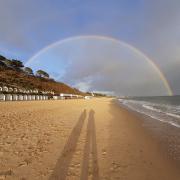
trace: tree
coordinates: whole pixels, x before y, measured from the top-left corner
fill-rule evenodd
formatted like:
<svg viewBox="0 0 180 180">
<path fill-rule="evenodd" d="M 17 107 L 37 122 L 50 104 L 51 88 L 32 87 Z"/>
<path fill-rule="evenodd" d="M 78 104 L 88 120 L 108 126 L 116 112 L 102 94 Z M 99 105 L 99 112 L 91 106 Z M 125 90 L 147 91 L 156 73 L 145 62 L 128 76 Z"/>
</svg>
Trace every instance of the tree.
<svg viewBox="0 0 180 180">
<path fill-rule="evenodd" d="M 6 59 L 4 56 L 0 55 L 0 61 L 5 61 Z"/>
<path fill-rule="evenodd" d="M 7 65 L 5 66 L 11 67 L 12 65 L 12 61 L 8 59 L 7 59 L 3 62 Z"/>
<path fill-rule="evenodd" d="M 4 68 L 3 69 L 6 67 L 7 67 L 5 63 L 2 61 L 0 61 L 0 68 Z"/>
<path fill-rule="evenodd" d="M 38 70 L 36 73 L 36 76 L 45 78 L 49 78 L 49 74 L 46 72 L 42 70 Z"/>
<path fill-rule="evenodd" d="M 17 69 L 24 67 L 24 66 L 22 62 L 18 60 L 14 60 L 13 58 L 12 62 L 12 66 L 15 68 L 19 68 Z"/>
<path fill-rule="evenodd" d="M 33 75 L 33 70 L 31 68 L 27 67 L 25 67 L 24 70 L 25 73 L 29 75 Z"/>
</svg>

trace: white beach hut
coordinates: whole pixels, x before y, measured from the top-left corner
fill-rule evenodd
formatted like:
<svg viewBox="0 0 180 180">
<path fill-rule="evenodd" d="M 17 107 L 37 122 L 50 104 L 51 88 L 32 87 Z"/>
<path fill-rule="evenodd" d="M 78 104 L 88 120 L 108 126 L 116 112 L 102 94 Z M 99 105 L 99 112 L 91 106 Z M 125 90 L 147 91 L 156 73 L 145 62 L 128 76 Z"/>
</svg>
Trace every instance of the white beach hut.
<svg viewBox="0 0 180 180">
<path fill-rule="evenodd" d="M 8 91 L 11 92 L 13 92 L 13 88 L 9 87 Z"/>
<path fill-rule="evenodd" d="M 14 88 L 13 92 L 17 93 L 18 91 L 18 89 L 16 88 Z"/>
<path fill-rule="evenodd" d="M 36 95 L 35 98 L 37 100 L 39 100 L 39 95 Z"/>
<path fill-rule="evenodd" d="M 3 90 L 4 92 L 8 92 L 8 90 L 9 90 L 7 86 L 3 86 Z"/>
<path fill-rule="evenodd" d="M 23 91 L 23 89 L 19 89 L 18 91 L 22 93 Z"/>
<path fill-rule="evenodd" d="M 35 100 L 36 99 L 35 95 L 31 95 L 31 100 Z"/>
<path fill-rule="evenodd" d="M 60 95 L 60 99 L 65 99 L 64 94 L 62 92 Z"/>
<path fill-rule="evenodd" d="M 40 92 L 36 89 L 32 91 L 34 92 L 33 93 L 39 94 L 37 93 Z"/>
<path fill-rule="evenodd" d="M 19 95 L 18 98 L 18 100 L 23 101 L 24 100 L 24 96 L 23 95 Z"/>
<path fill-rule="evenodd" d="M 6 99 L 6 98 L 5 94 L 0 94 L 0 101 L 5 101 Z"/>
<path fill-rule="evenodd" d="M 31 95 L 28 95 L 27 98 L 27 100 L 31 100 L 32 99 Z"/>
<path fill-rule="evenodd" d="M 12 101 L 13 99 L 13 98 L 12 94 L 6 94 L 6 100 L 8 101 Z"/>
<path fill-rule="evenodd" d="M 55 93 L 56 92 L 50 91 L 50 94 L 54 95 Z"/>
<path fill-rule="evenodd" d="M 13 101 L 17 101 L 18 99 L 18 95 L 17 94 L 13 94 L 12 97 Z"/>
<path fill-rule="evenodd" d="M 27 95 L 23 95 L 23 100 L 27 101 L 28 100 L 28 96 Z"/>
<path fill-rule="evenodd" d="M 54 101 L 55 100 L 58 100 L 58 96 L 53 96 Z"/>
</svg>

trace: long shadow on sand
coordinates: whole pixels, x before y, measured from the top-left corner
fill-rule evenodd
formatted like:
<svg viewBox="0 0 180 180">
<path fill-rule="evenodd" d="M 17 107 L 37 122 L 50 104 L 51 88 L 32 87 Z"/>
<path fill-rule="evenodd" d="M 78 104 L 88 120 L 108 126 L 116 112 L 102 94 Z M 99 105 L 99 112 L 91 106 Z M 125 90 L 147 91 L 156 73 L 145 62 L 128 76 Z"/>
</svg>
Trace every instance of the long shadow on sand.
<svg viewBox="0 0 180 180">
<path fill-rule="evenodd" d="M 86 111 L 85 109 L 79 118 L 79 119 L 77 123 L 73 129 L 68 139 L 66 144 L 65 145 L 61 155 L 57 162 L 56 166 L 49 180 L 64 180 L 66 177 L 68 169 L 76 149 L 77 144 L 79 137 L 80 136 L 83 125 L 86 118 Z"/>
<path fill-rule="evenodd" d="M 88 119 L 87 126 L 86 140 L 83 153 L 83 159 L 80 180 L 87 180 L 89 175 L 91 175 L 92 179 L 93 180 L 99 180 L 99 172 L 98 159 L 97 150 L 96 135 L 95 120 L 94 116 L 95 112 L 92 110 L 90 110 Z M 79 139 L 84 122 L 86 118 L 86 110 L 84 110 L 84 111 L 81 115 L 77 123 L 73 129 L 64 148 L 60 157 L 52 174 L 49 180 L 65 180 L 67 175 L 68 169 L 71 162 L 76 149 L 77 143 Z M 90 163 L 91 165 L 91 171 L 89 171 L 90 169 Z M 88 173 L 91 172 L 91 174 Z"/>
<path fill-rule="evenodd" d="M 82 180 L 86 180 L 88 179 L 90 159 L 92 158 L 92 180 L 98 180 L 99 178 L 99 173 L 98 158 L 97 151 L 96 134 L 95 122 L 94 115 L 95 113 L 92 109 L 89 114 L 88 122 L 87 127 L 86 142 L 84 148 L 83 161 L 81 175 L 80 179 Z M 91 154 L 91 158 L 90 156 Z"/>
</svg>

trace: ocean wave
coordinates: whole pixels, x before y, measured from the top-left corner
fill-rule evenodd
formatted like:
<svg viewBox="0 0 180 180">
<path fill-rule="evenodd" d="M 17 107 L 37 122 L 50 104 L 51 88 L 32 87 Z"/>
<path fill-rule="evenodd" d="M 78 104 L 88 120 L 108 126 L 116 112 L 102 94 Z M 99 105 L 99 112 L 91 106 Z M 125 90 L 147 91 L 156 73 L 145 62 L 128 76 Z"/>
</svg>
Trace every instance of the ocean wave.
<svg viewBox="0 0 180 180">
<path fill-rule="evenodd" d="M 169 113 L 167 112 L 166 114 L 173 117 L 178 118 L 180 118 L 180 115 L 175 114 L 171 113 Z"/>
<path fill-rule="evenodd" d="M 143 105 L 144 108 L 154 111 L 158 112 L 162 112 L 162 111 L 150 105 Z"/>
<path fill-rule="evenodd" d="M 168 123 L 178 128 L 180 128 L 180 124 L 173 122 Z"/>
<path fill-rule="evenodd" d="M 130 100 L 124 99 L 120 99 L 120 103 L 121 103 L 131 109 L 137 112 L 148 116 L 154 119 L 158 120 L 162 122 L 167 123 L 174 126 L 178 128 L 180 128 L 180 110 L 180 106 L 175 106 L 164 104 L 159 104 L 146 101 Z"/>
</svg>

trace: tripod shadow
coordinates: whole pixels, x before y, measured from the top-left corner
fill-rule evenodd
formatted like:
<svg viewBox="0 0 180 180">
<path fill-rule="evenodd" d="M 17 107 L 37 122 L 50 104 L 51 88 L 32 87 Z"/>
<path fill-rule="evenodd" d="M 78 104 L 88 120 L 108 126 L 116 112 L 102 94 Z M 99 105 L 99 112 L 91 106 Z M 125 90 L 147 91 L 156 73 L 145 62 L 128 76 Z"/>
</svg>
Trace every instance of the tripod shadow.
<svg viewBox="0 0 180 180">
<path fill-rule="evenodd" d="M 66 178 L 68 169 L 76 149 L 77 144 L 79 137 L 80 136 L 83 125 L 86 118 L 86 111 L 85 109 L 79 118 L 79 119 L 77 123 L 73 129 L 68 139 L 66 144 L 65 145 L 61 155 L 57 162 L 57 163 L 53 172 L 49 180 L 64 180 Z"/>
<path fill-rule="evenodd" d="M 81 175 L 80 179 L 83 180 L 87 180 L 88 178 L 89 172 L 89 168 L 90 160 L 92 157 L 92 170 L 91 174 L 92 176 L 92 180 L 98 180 L 99 178 L 99 174 L 98 157 L 97 151 L 96 134 L 95 120 L 94 115 L 95 113 L 92 109 L 89 114 L 87 127 L 86 142 L 84 148 L 83 161 Z M 91 154 L 91 158 L 90 156 Z"/>
</svg>

